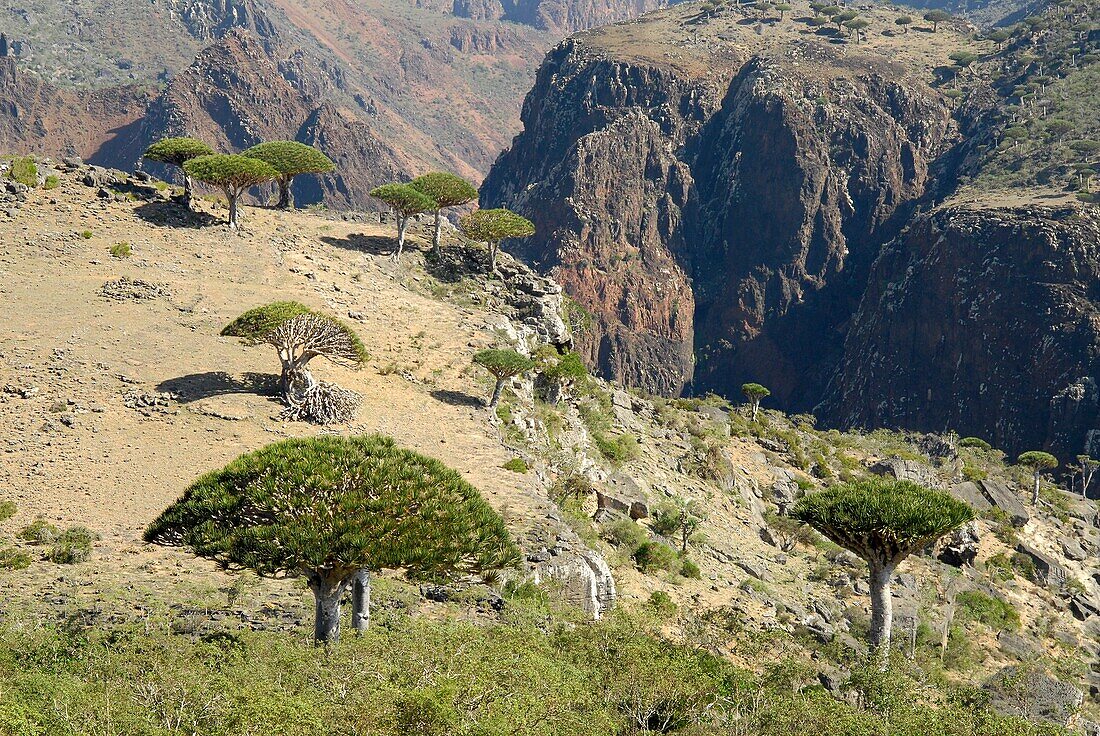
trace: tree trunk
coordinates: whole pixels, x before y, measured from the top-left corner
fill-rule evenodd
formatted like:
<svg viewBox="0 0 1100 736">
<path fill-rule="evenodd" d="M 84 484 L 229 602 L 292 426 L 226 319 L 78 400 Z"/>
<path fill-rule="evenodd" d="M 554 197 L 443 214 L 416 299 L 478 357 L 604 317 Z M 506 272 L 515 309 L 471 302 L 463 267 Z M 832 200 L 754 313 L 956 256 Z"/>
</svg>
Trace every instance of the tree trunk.
<svg viewBox="0 0 1100 736">
<path fill-rule="evenodd" d="M 755 400 L 751 402 L 751 421 L 755 422 L 757 419 L 760 403 Z"/>
<path fill-rule="evenodd" d="M 496 272 L 497 268 L 496 265 L 496 261 L 499 244 L 495 242 L 489 242 L 490 262 L 490 272 Z"/>
<path fill-rule="evenodd" d="M 442 218 L 440 209 L 435 210 L 435 211 L 435 216 L 432 245 L 432 254 L 438 254 L 441 247 L 441 224 Z"/>
<path fill-rule="evenodd" d="M 495 409 L 499 401 L 506 378 L 497 378 L 489 404 L 489 409 Z"/>
<path fill-rule="evenodd" d="M 1032 499 L 1032 505 L 1037 506 L 1039 502 L 1040 494 L 1040 478 L 1041 472 L 1037 469 L 1034 473 L 1034 479 Z"/>
<path fill-rule="evenodd" d="M 184 184 L 183 203 L 188 210 L 192 209 L 193 192 L 194 186 L 192 177 L 184 173 Z"/>
<path fill-rule="evenodd" d="M 358 570 L 351 578 L 352 594 L 352 626 L 355 631 L 360 633 L 366 631 L 369 626 L 370 614 L 369 610 L 370 602 L 370 572 L 366 568 Z"/>
<path fill-rule="evenodd" d="M 894 570 L 894 565 L 871 562 L 870 567 L 871 613 L 870 641 L 873 654 L 878 657 L 884 668 L 888 660 L 892 627 L 892 613 L 891 580 Z"/>
<path fill-rule="evenodd" d="M 405 216 L 399 216 L 398 221 L 398 227 L 397 248 L 391 256 L 395 262 L 399 262 L 403 251 L 407 227 L 409 218 Z"/>
<path fill-rule="evenodd" d="M 348 579 L 331 572 L 323 574 L 314 571 L 309 573 L 308 584 L 315 597 L 315 629 L 314 638 L 317 643 L 334 644 L 339 640 L 340 627 L 341 600 L 348 584 Z"/>
<path fill-rule="evenodd" d="M 231 230 L 239 230 L 238 213 L 238 201 L 239 195 L 235 193 L 231 193 L 226 191 L 229 207 L 228 223 Z"/>
<path fill-rule="evenodd" d="M 290 186 L 292 177 L 286 176 L 279 178 L 278 182 L 279 190 L 279 198 L 275 208 L 284 210 L 292 207 L 292 199 L 290 190 Z"/>
</svg>

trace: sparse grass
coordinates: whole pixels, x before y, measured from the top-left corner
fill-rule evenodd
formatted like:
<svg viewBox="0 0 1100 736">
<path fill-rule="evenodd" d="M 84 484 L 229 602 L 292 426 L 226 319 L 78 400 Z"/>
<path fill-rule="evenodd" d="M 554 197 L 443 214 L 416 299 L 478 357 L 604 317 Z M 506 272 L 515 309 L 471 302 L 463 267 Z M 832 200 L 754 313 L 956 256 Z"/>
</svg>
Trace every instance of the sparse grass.
<svg viewBox="0 0 1100 736">
<path fill-rule="evenodd" d="M 0 501 L 0 522 L 4 522 L 13 517 L 17 510 L 17 506 L 15 502 L 10 500 Z"/>
<path fill-rule="evenodd" d="M 31 563 L 31 556 L 24 550 L 15 547 L 5 546 L 0 548 L 0 569 L 9 570 L 19 570 L 27 568 Z"/>
<path fill-rule="evenodd" d="M 60 528 L 40 518 L 25 527 L 18 533 L 18 537 L 23 540 L 32 544 L 40 545 L 51 544 L 61 535 Z"/>
<path fill-rule="evenodd" d="M 94 541 L 98 539 L 98 535 L 81 526 L 73 526 L 62 533 L 52 542 L 46 554 L 46 560 L 60 564 L 75 564 L 83 562 L 89 559 Z"/>
</svg>

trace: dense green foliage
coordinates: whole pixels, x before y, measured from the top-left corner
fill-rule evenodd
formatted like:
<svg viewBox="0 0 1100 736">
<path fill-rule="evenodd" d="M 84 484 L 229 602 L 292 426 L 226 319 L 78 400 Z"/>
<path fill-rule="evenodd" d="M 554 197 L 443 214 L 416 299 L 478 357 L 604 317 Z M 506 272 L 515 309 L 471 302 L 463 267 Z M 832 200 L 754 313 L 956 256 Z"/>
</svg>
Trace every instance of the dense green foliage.
<svg viewBox="0 0 1100 736">
<path fill-rule="evenodd" d="M 434 210 L 437 206 L 434 200 L 409 184 L 391 183 L 371 189 L 370 196 L 382 201 L 401 217 L 406 218 L 413 215 Z"/>
<path fill-rule="evenodd" d="M 189 159 L 184 165 L 184 170 L 197 180 L 233 192 L 237 192 L 276 179 L 280 174 L 275 168 L 261 160 L 241 155 L 212 154 Z"/>
<path fill-rule="evenodd" d="M 476 187 L 464 179 L 454 174 L 446 172 L 432 172 L 415 178 L 410 184 L 413 188 L 429 197 L 435 202 L 438 209 L 448 208 L 465 204 L 475 201 L 479 195 Z"/>
<path fill-rule="evenodd" d="M 169 635 L 167 621 L 110 630 L 24 626 L 10 620 L 0 630 L 0 732 L 14 736 L 82 736 L 94 734 L 230 736 L 278 734 L 282 736 L 630 736 L 659 733 L 687 736 L 991 736 L 1057 736 L 1064 731 L 990 713 L 975 690 L 941 690 L 902 665 L 886 673 L 858 668 L 840 699 L 822 690 L 812 668 L 799 659 L 777 660 L 755 675 L 697 647 L 672 644 L 658 636 L 659 621 L 619 613 L 595 625 L 570 626 L 536 615 L 514 600 L 507 622 L 491 625 L 399 618 L 343 643 L 335 656 L 284 634 L 242 631 L 213 632 L 204 636 Z"/>
<path fill-rule="evenodd" d="M 7 178 L 18 183 L 31 188 L 36 187 L 38 182 L 38 172 L 37 165 L 32 157 L 21 157 L 13 160 L 7 173 Z"/>
<path fill-rule="evenodd" d="M 334 164 L 325 154 L 309 145 L 294 141 L 273 141 L 259 144 L 243 151 L 241 155 L 266 162 L 285 178 L 307 173 L 322 173 L 331 171 L 335 168 Z"/>
<path fill-rule="evenodd" d="M 791 516 L 810 525 L 834 542 L 866 558 L 885 552 L 887 559 L 919 548 L 974 518 L 974 511 L 966 504 L 945 493 L 907 481 L 875 477 L 836 485 L 822 491 L 804 496 L 791 510 Z"/>
<path fill-rule="evenodd" d="M 1058 466 L 1058 460 L 1051 454 L 1041 451 L 1028 451 L 1019 455 L 1017 459 L 1018 463 L 1033 470 L 1038 471 L 1053 469 Z"/>
<path fill-rule="evenodd" d="M 535 365 L 533 360 L 511 349 L 486 349 L 477 352 L 472 359 L 474 363 L 483 367 L 495 378 L 509 378 L 528 371 Z"/>
<path fill-rule="evenodd" d="M 310 570 L 338 570 L 402 568 L 424 576 L 490 570 L 514 564 L 518 554 L 503 521 L 468 482 L 438 461 L 398 447 L 392 439 L 378 435 L 351 438 L 329 436 L 281 441 L 243 456 L 222 469 L 202 476 L 146 530 L 146 541 L 187 547 L 226 566 L 248 568 L 261 575 L 296 574 Z"/>
<path fill-rule="evenodd" d="M 267 335 L 285 321 L 299 315 L 314 313 L 307 307 L 297 302 L 291 301 L 275 302 L 248 310 L 225 327 L 220 334 L 224 336 L 239 337 L 252 344 L 257 344 L 263 342 Z"/>
<path fill-rule="evenodd" d="M 460 224 L 463 231 L 470 239 L 487 243 L 498 243 L 501 239 L 531 236 L 535 233 L 535 227 L 531 221 L 507 209 L 481 209 L 467 215 L 461 219 Z"/>
<path fill-rule="evenodd" d="M 963 591 L 957 594 L 955 601 L 959 611 L 958 616 L 963 620 L 971 620 L 985 624 L 996 630 L 1014 631 L 1020 629 L 1020 617 L 1014 607 L 1004 599 L 986 594 L 979 591 Z"/>
<path fill-rule="evenodd" d="M 304 305 L 293 301 L 275 302 L 248 310 L 222 329 L 220 335 L 243 338 L 249 344 L 264 343 L 273 331 L 288 320 L 301 315 L 313 315 L 324 319 L 338 328 L 350 351 L 347 355 L 334 356 L 352 363 L 364 363 L 368 358 L 368 352 L 358 335 L 348 326 L 336 319 L 310 309 Z M 325 353 L 325 357 L 334 357 Z"/>
<path fill-rule="evenodd" d="M 181 167 L 188 161 L 196 157 L 214 155 L 213 149 L 202 141 L 189 137 L 172 137 L 159 140 L 148 147 L 143 154 L 144 158 L 155 161 Z"/>
</svg>

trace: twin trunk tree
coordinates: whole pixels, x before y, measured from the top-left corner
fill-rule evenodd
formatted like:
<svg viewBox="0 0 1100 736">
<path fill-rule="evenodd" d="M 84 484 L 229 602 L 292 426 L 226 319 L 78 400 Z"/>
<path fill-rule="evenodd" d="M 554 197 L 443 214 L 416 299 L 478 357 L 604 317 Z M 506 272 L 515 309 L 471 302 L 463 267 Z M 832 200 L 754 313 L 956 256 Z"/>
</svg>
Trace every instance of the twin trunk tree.
<svg viewBox="0 0 1100 736">
<path fill-rule="evenodd" d="M 247 311 L 222 330 L 221 335 L 239 337 L 251 344 L 269 344 L 276 348 L 281 364 L 280 387 L 288 408 L 283 417 L 290 419 L 309 419 L 325 424 L 349 421 L 360 401 L 359 394 L 327 382 L 317 382 L 309 368 L 310 362 L 318 356 L 345 367 L 359 368 L 368 358 L 364 345 L 351 329 L 336 319 L 313 311 L 298 302 L 276 302 Z"/>
<path fill-rule="evenodd" d="M 184 184 L 183 201 L 186 207 L 190 209 L 192 205 L 193 191 L 193 181 L 191 175 L 185 170 L 185 164 L 192 159 L 213 154 L 215 152 L 208 145 L 196 139 L 188 137 L 173 137 L 160 140 L 148 147 L 143 154 L 143 158 L 180 168 L 184 175 Z"/>
<path fill-rule="evenodd" d="M 870 646 L 884 665 L 888 657 L 892 626 L 891 580 L 899 564 L 912 554 L 974 518 L 974 509 L 947 494 L 909 482 L 882 478 L 874 478 L 834 486 L 824 491 L 803 497 L 790 511 L 792 517 L 809 525 L 832 541 L 859 556 L 868 563 L 871 593 L 871 619 Z"/>
<path fill-rule="evenodd" d="M 770 390 L 758 383 L 744 383 L 741 388 L 743 394 L 750 403 L 751 411 L 751 421 L 755 422 L 757 420 L 761 401 L 771 395 Z"/>
<path fill-rule="evenodd" d="M 295 176 L 306 174 L 319 174 L 334 171 L 335 165 L 329 158 L 313 147 L 296 141 L 273 141 L 259 144 L 244 151 L 241 155 L 263 161 L 275 169 L 278 173 L 276 180 L 279 190 L 279 197 L 276 205 L 277 209 L 290 209 L 293 205 L 291 191 L 291 185 Z"/>
<path fill-rule="evenodd" d="M 438 461 L 399 447 L 390 437 L 371 435 L 358 437 L 326 436 L 285 440 L 240 457 L 222 469 L 203 475 L 148 527 L 144 535 L 147 542 L 187 548 L 230 569 L 249 569 L 264 577 L 304 576 L 315 598 L 315 640 L 326 644 L 339 640 L 342 598 L 351 586 L 356 609 L 353 624 L 364 629 L 369 617 L 369 574 L 386 569 L 403 569 L 414 578 L 429 579 L 490 572 L 517 565 L 520 555 L 502 519 L 461 475 Z"/>
</svg>

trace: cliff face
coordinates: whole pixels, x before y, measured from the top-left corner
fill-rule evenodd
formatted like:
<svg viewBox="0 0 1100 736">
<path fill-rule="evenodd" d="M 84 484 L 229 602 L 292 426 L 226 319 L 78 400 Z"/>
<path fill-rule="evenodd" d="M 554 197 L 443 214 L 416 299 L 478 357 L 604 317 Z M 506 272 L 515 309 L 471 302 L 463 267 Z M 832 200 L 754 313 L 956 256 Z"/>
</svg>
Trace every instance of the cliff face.
<svg viewBox="0 0 1100 736">
<path fill-rule="evenodd" d="M 1100 399 L 1096 379 L 1100 365 L 1100 213 L 1069 207 L 1042 206 L 985 208 L 962 204 L 944 207 L 916 220 L 877 260 L 845 345 L 844 356 L 822 406 L 822 413 L 848 425 L 951 429 L 963 434 L 977 434 L 1012 452 L 1043 447 L 1066 459 L 1084 451 L 1100 455 Z"/>
<path fill-rule="evenodd" d="M 587 357 L 605 373 L 628 384 L 663 393 L 678 393 L 692 380 L 695 389 L 734 393 L 741 382 L 763 376 L 786 404 L 813 405 L 839 352 L 837 333 L 858 303 L 858 287 L 882 242 L 893 235 L 929 182 L 929 167 L 954 133 L 949 112 L 938 94 L 878 60 L 854 61 L 819 42 L 801 41 L 778 52 L 748 46 L 714 45 L 705 74 L 696 66 L 608 55 L 606 39 L 582 36 L 561 45 L 547 59 L 523 110 L 524 132 L 494 166 L 483 188 L 483 204 L 512 206 L 535 218 L 539 234 L 520 245 L 522 255 L 552 270 L 570 294 L 593 313 L 595 325 L 580 341 Z"/>
</svg>

